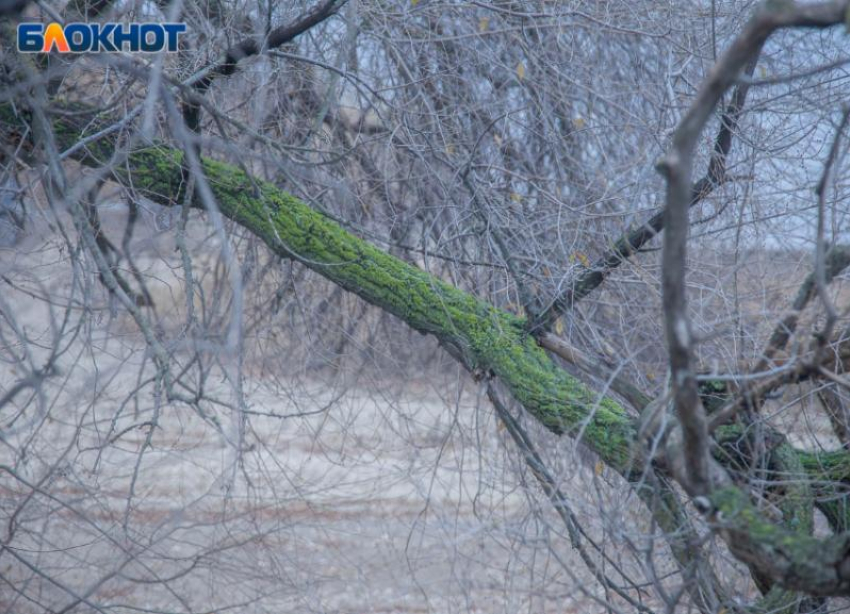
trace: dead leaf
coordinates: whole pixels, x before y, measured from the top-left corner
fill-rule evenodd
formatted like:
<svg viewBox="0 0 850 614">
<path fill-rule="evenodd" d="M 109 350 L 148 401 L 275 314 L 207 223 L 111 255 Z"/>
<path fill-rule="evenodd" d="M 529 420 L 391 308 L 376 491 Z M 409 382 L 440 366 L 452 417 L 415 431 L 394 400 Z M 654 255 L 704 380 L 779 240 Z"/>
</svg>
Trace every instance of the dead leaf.
<svg viewBox="0 0 850 614">
<path fill-rule="evenodd" d="M 590 267 L 590 263 L 589 259 L 585 253 L 581 252 L 574 252 L 570 257 L 570 262 L 575 262 L 577 259 L 584 267 Z"/>
<path fill-rule="evenodd" d="M 558 318 L 555 322 L 555 326 L 554 327 L 556 334 L 560 336 L 564 334 L 565 330 L 564 324 L 562 319 Z"/>
</svg>

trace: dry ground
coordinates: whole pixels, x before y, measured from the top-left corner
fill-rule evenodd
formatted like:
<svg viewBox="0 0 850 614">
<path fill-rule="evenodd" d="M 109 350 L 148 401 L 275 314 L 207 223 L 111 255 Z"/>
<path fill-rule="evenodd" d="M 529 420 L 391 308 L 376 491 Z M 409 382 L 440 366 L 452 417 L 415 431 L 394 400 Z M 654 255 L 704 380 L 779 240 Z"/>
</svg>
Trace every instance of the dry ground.
<svg viewBox="0 0 850 614">
<path fill-rule="evenodd" d="M 9 549 L 0 554 L 0 612 L 74 611 L 265 612 L 591 612 L 604 610 L 582 592 L 589 579 L 550 512 L 543 516 L 522 485 L 526 480 L 480 391 L 461 375 L 442 372 L 404 381 L 362 373 L 354 383 L 345 371 L 312 371 L 265 347 L 263 368 L 247 363 L 243 394 L 248 415 L 208 404 L 205 415 L 181 404 L 159 404 L 152 385 L 135 392 L 140 380 L 151 375 L 150 361 L 137 330 L 90 276 L 93 311 L 86 312 L 72 291 L 72 275 L 63 243 L 41 224 L 13 248 L 0 251 L 4 306 L 31 341 L 32 362 L 38 366 L 54 345 L 69 303 L 68 342 L 39 399 L 23 394 L 3 410 L 3 437 L 0 457 L 0 532 Z M 564 465 L 564 487 L 591 531 L 608 542 L 625 539 L 602 529 L 621 522 L 621 512 L 633 504 L 627 492 L 612 488 L 567 441 L 549 440 L 550 453 Z M 156 300 L 171 305 L 160 325 L 179 327 L 183 298 L 172 229 L 157 229 L 155 218 L 145 216 L 134 249 Z M 215 279 L 208 269 L 219 247 L 208 228 L 192 235 L 198 279 Z M 226 403 L 236 400 L 234 388 L 224 377 L 233 363 L 225 355 L 205 391 Z M 0 367 L 0 390 L 9 390 L 25 371 L 7 362 Z M 125 220 L 122 208 L 102 210 L 105 228 L 116 237 Z M 21 351 L 7 330 L 5 350 Z M 610 518 L 596 512 L 601 499 L 607 502 Z M 275 359 L 281 365 L 274 377 L 267 376 Z"/>
<path fill-rule="evenodd" d="M 389 373 L 368 368 L 314 369 L 309 348 L 314 338 L 290 323 L 250 327 L 243 355 L 242 413 L 226 406 L 240 401 L 232 376 L 238 359 L 219 335 L 204 338 L 206 355 L 218 357 L 204 390 L 222 404 L 205 403 L 203 413 L 183 404 L 161 403 L 153 385 L 137 388 L 153 371 L 136 325 L 112 303 L 90 272 L 84 280 L 91 298 L 86 309 L 72 289 L 73 275 L 65 245 L 41 220 L 12 248 L 0 250 L 3 308 L 29 340 L 30 361 L 38 366 L 58 343 L 63 347 L 55 373 L 45 381 L 40 398 L 21 395 L 3 410 L 0 446 L 0 544 L 0 613 L 46 612 L 432 612 L 605 612 L 600 592 L 570 544 L 564 529 L 521 464 L 476 384 L 451 370 L 412 361 Z M 652 571 L 627 546 L 661 549 L 630 490 L 569 441 L 556 439 L 531 427 L 550 458 L 572 506 L 588 530 L 631 575 L 664 577 L 671 567 L 667 557 Z M 173 226 L 153 212 L 143 214 L 132 248 L 158 305 L 160 333 L 175 342 L 175 358 L 185 361 L 191 335 L 180 337 L 186 304 Z M 217 286 L 220 243 L 213 228 L 197 223 L 189 237 L 197 281 L 206 298 L 194 304 L 219 332 L 227 330 L 227 292 Z M 127 211 L 119 206 L 101 210 L 106 231 L 119 242 Z M 25 377 L 26 371 L 8 361 L 0 365 L 0 393 Z M 833 445 L 821 422 L 803 444 Z M 22 350 L 7 327 L 2 341 L 5 357 Z M 802 415 L 778 405 L 776 419 L 792 425 Z M 726 570 L 745 598 L 751 589 L 733 566 Z M 423 355 L 434 350 L 428 341 L 416 341 Z"/>
</svg>

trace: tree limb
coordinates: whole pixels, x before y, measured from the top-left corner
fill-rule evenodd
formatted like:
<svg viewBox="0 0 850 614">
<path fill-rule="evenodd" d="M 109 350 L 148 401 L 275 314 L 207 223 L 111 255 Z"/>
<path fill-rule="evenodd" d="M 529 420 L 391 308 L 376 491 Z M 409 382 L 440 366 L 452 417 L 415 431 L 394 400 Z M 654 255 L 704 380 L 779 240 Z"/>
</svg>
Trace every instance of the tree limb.
<svg viewBox="0 0 850 614">
<path fill-rule="evenodd" d="M 249 37 L 230 47 L 219 60 L 210 64 L 194 74 L 186 83 L 201 95 L 207 91 L 217 77 L 233 75 L 238 69 L 238 65 L 243 59 L 260 54 L 264 49 L 272 49 L 282 46 L 332 16 L 345 4 L 348 0 L 324 0 L 293 22 L 273 29 L 265 38 Z M 190 100 L 186 102 L 183 111 L 185 121 L 190 130 L 197 131 L 200 123 L 200 105 Z"/>
<path fill-rule="evenodd" d="M 603 283 L 610 273 L 635 254 L 663 230 L 665 222 L 663 209 L 651 217 L 639 227 L 623 235 L 613 243 L 611 247 L 588 268 L 582 270 L 577 277 L 566 284 L 566 289 L 555 298 L 549 309 L 545 311 L 534 325 L 535 330 L 539 328 L 548 329 L 555 320 Z M 689 209 L 700 203 L 727 180 L 727 159 L 732 146 L 734 133 L 741 117 L 750 87 L 749 81 L 737 86 L 721 119 L 712 154 L 705 175 L 692 185 Z M 746 77 L 752 75 L 759 58 L 757 53 L 743 70 Z"/>
</svg>

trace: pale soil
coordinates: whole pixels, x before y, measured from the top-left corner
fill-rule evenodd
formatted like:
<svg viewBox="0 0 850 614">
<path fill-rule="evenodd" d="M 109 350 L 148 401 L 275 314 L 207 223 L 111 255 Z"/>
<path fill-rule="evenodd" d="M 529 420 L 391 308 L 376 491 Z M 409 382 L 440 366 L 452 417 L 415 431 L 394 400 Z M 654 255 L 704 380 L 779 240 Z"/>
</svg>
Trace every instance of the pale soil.
<svg viewBox="0 0 850 614">
<path fill-rule="evenodd" d="M 603 612 L 602 595 L 531 476 L 516 459 L 514 446 L 498 427 L 479 387 L 461 374 L 402 364 L 395 373 L 313 371 L 309 357 L 311 336 L 294 328 L 257 326 L 246 341 L 243 390 L 247 418 L 226 406 L 206 403 L 204 416 L 184 404 L 157 404 L 153 386 L 134 390 L 153 370 L 135 323 L 111 303 L 93 275 L 87 274 L 94 311 L 85 314 L 75 302 L 66 328 L 81 327 L 58 361 L 58 372 L 46 380 L 43 396 L 18 415 L 13 405 L 1 410 L 0 473 L 0 541 L 11 549 L 0 553 L 0 613 L 58 612 L 80 600 L 70 611 L 144 612 L 488 612 Z M 639 581 L 671 571 L 670 557 L 658 556 L 659 567 L 650 571 L 626 546 L 663 549 L 628 487 L 567 440 L 558 440 L 529 425 L 562 481 L 561 486 L 586 529 Z M 0 299 L 30 343 L 33 364 L 39 367 L 52 347 L 71 295 L 72 276 L 65 250 L 55 235 L 32 233 L 12 249 L 0 250 L 0 274 L 6 277 Z M 173 230 L 157 229 L 151 216 L 145 216 L 133 249 L 160 310 L 162 330 L 176 339 L 187 308 Z M 190 235 L 196 278 L 208 294 L 214 294 L 219 243 L 208 226 Z M 220 338 L 209 338 L 209 354 L 219 358 L 204 390 L 220 402 L 233 404 L 238 396 L 225 374 L 233 374 L 236 361 Z M 796 444 L 832 446 L 827 426 L 818 420 Z M 811 415 L 778 405 L 772 410 L 777 422 L 792 427 Z M 0 394 L 22 378 L 24 369 L 0 362 Z M 119 242 L 124 213 L 103 211 L 107 231 Z M 753 589 L 734 566 L 724 570 L 746 599 Z M 4 360 L 21 349 L 8 329 L 3 329 Z M 187 346 L 176 346 L 175 357 L 185 360 Z M 52 308 L 31 295 L 50 297 Z M 226 331 L 226 317 L 212 328 Z"/>
<path fill-rule="evenodd" d="M 442 375 L 401 383 L 365 375 L 352 385 L 343 374 L 305 373 L 281 356 L 278 377 L 249 376 L 243 384 L 247 410 L 289 417 L 248 416 L 241 428 L 238 412 L 208 404 L 206 417 L 181 403 L 157 406 L 151 385 L 135 395 L 140 373 L 153 373 L 138 333 L 126 315 L 111 310 L 107 298 L 91 276 L 94 312 L 88 317 L 75 307 L 67 326 L 83 325 L 58 361 L 57 373 L 45 381 L 43 396 L 18 413 L 28 395 L 3 409 L 0 484 L 0 534 L 10 550 L 0 552 L 0 612 L 19 614 L 54 611 L 167 612 L 588 612 L 605 611 L 583 593 L 583 586 L 598 594 L 546 502 L 544 516 L 530 503 L 511 447 L 472 382 Z M 39 367 L 52 347 L 71 293 L 71 272 L 59 240 L 30 235 L 13 250 L 0 251 L 0 272 L 14 283 L 5 285 L 1 298 L 22 332 L 31 337 L 32 363 Z M 591 532 L 611 545 L 627 536 L 639 539 L 636 528 L 620 536 L 602 531 L 606 525 L 621 524 L 620 512 L 634 506 L 627 491 L 612 490 L 568 441 L 544 440 L 563 467 L 564 488 Z M 161 257 L 174 262 L 174 238 L 149 227 L 137 245 L 142 266 L 159 301 L 171 295 L 174 311 L 163 326 L 180 321 L 180 269 L 162 264 Z M 228 403 L 236 398 L 220 369 L 207 383 L 207 392 Z M 17 382 L 25 370 L 5 362 L 0 367 L 0 392 Z M 200 274 L 215 242 L 210 241 L 197 259 Z M 598 516 L 600 498 L 609 505 L 611 517 Z M 20 351 L 8 329 L 4 349 Z M 31 294 L 50 297 L 54 309 L 32 298 Z"/>
</svg>

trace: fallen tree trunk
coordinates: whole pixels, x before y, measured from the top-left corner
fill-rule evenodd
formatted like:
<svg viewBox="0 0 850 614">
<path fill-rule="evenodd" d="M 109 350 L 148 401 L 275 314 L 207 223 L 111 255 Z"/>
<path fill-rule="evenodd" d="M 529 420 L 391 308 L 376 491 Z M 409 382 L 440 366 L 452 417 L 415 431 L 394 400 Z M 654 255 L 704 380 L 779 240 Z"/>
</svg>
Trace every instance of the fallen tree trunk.
<svg viewBox="0 0 850 614">
<path fill-rule="evenodd" d="M 615 400 L 601 396 L 558 366 L 527 331 L 525 321 L 376 248 L 273 184 L 258 180 L 232 165 L 204 158 L 201 167 L 221 213 L 260 238 L 278 255 L 298 261 L 334 283 L 400 319 L 419 332 L 435 336 L 474 375 L 497 378 L 533 417 L 555 434 L 576 437 L 596 452 L 603 462 L 634 484 L 668 537 L 681 567 L 694 564 L 686 516 L 671 488 L 650 494 L 643 479 L 650 470 L 640 444 L 635 420 Z M 183 203 L 187 183 L 183 152 L 166 145 L 152 144 L 128 153 L 123 163 L 112 168 L 113 175 L 140 195 L 164 206 Z M 766 546 L 765 541 L 743 539 L 753 527 L 753 509 L 742 503 L 743 492 L 724 490 L 712 503 L 711 519 L 746 546 L 735 552 L 758 567 Z M 85 108 L 66 108 L 54 114 L 52 126 L 58 148 L 67 150 L 108 125 Z M 97 138 L 76 149 L 74 157 L 85 165 L 103 167 L 116 151 L 115 138 Z M 778 540 L 786 549 L 811 551 L 813 539 L 772 526 L 769 541 Z M 805 591 L 800 581 L 811 581 L 818 572 L 798 575 L 788 567 L 768 570 L 773 577 Z M 9 105 L 0 105 L 0 125 L 22 134 L 26 120 Z M 845 592 L 848 586 L 842 572 L 823 577 L 815 593 Z M 710 571 L 706 583 L 718 586 Z M 795 556 L 790 568 L 805 562 Z M 827 559 L 834 564 L 836 560 L 837 553 Z M 199 198 L 192 204 L 202 208 Z"/>
<path fill-rule="evenodd" d="M 525 321 L 445 282 L 420 269 L 374 247 L 298 199 L 270 183 L 253 178 L 237 167 L 202 157 L 202 169 L 222 214 L 259 237 L 278 255 L 298 261 L 334 283 L 400 319 L 419 332 L 432 335 L 456 354 L 471 373 L 497 377 L 529 412 L 553 433 L 578 436 L 616 471 L 626 476 L 633 468 L 633 449 L 636 438 L 635 422 L 616 401 L 601 396 L 558 366 L 525 330 Z M 183 202 L 186 185 L 182 151 L 163 145 L 151 145 L 129 153 L 126 162 L 112 169 L 116 177 L 153 202 L 168 206 Z M 109 125 L 78 108 L 63 109 L 52 122 L 57 145 L 64 150 Z M 108 162 L 116 147 L 112 138 L 100 138 L 79 149 L 74 157 L 85 165 L 100 167 Z M 0 107 L 0 120 L 8 126 L 22 126 L 22 121 L 9 106 Z M 194 206 L 203 207 L 197 198 Z"/>
</svg>

